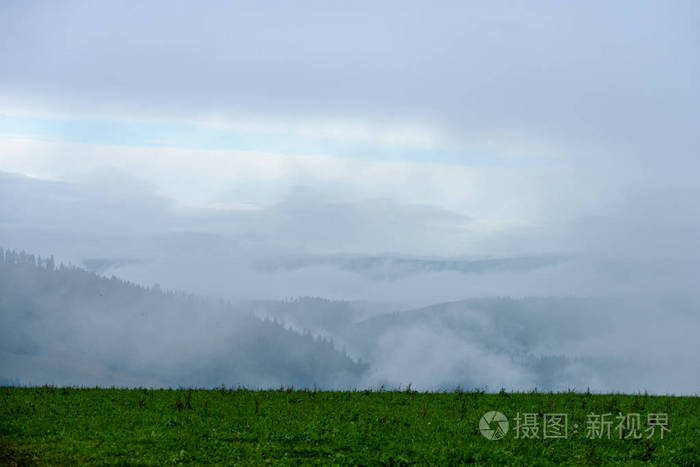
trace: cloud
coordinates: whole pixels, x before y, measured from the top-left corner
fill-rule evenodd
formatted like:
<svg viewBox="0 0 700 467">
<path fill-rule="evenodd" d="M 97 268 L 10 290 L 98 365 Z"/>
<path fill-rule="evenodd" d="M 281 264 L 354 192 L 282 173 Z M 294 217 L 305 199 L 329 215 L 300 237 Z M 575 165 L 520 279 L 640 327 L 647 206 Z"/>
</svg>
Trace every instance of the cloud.
<svg viewBox="0 0 700 467">
<path fill-rule="evenodd" d="M 697 300 L 650 300 L 646 298 L 606 299 L 563 297 L 531 297 L 518 300 L 506 298 L 484 298 L 431 305 L 424 308 L 374 316 L 346 330 L 349 340 L 357 339 L 371 362 L 366 384 L 395 386 L 413 383 L 413 387 L 425 389 L 450 389 L 460 385 L 468 387 L 485 387 L 491 391 L 506 388 L 557 390 L 577 389 L 607 392 L 648 390 L 655 393 L 696 393 L 698 380 L 691 368 L 697 365 L 697 345 L 691 336 L 698 331 Z M 676 355 L 688 355 L 687 360 L 679 361 Z"/>
<path fill-rule="evenodd" d="M 123 233 L 161 228 L 170 208 L 169 201 L 152 193 L 147 186 L 117 171 L 94 173 L 90 183 L 80 184 L 55 181 L 49 181 L 0 172 L 0 211 L 5 227 L 53 230 L 92 232 L 103 234 L 108 232 Z"/>
<path fill-rule="evenodd" d="M 691 247 L 700 229 L 695 219 L 691 185 L 680 182 L 656 197 L 639 198 L 609 197 L 604 205 L 573 202 L 576 197 L 554 197 L 570 180 L 551 177 L 546 190 L 529 194 L 538 200 L 530 206 L 552 211 L 514 223 L 501 222 L 505 213 L 518 211 L 502 207 L 529 186 L 511 187 L 511 193 L 501 191 L 502 183 L 469 200 L 473 187 L 463 187 L 457 182 L 477 173 L 497 179 L 510 171 L 455 169 L 406 163 L 377 163 L 275 155 L 151 148 L 128 149 L 59 143 L 11 142 L 1 159 L 30 173 L 65 175 L 59 163 L 66 153 L 83 165 L 84 174 L 67 183 L 5 174 L 0 181 L 2 222 L 0 239 L 4 245 L 57 256 L 78 265 L 95 259 L 112 265 L 103 271 L 146 284 L 158 282 L 172 288 L 233 298 L 274 298 L 307 295 L 344 299 L 375 299 L 416 305 L 480 295 L 583 295 L 694 294 L 694 272 L 700 260 Z M 464 209 L 455 210 L 440 206 L 441 196 L 428 196 L 435 180 L 443 179 Z M 398 170 L 404 181 L 385 188 L 371 184 Z M 205 178 L 209 165 L 223 168 L 216 173 L 226 188 L 218 189 Z M 177 179 L 198 196 L 174 199 L 166 193 L 177 192 Z M 102 159 L 112 152 L 123 154 L 119 166 L 111 169 Z M 659 213 L 655 218 L 642 208 L 656 203 Z M 607 214 L 599 217 L 584 217 L 589 208 Z M 410 183 L 424 183 L 417 197 Z M 683 209 L 662 210 L 666 202 Z M 561 210 L 553 209 L 550 199 L 562 204 Z M 478 202 L 491 196 L 490 203 L 477 207 Z M 476 217 L 464 212 L 474 206 Z M 261 172 L 269 164 L 273 170 Z"/>
<path fill-rule="evenodd" d="M 272 131 L 314 134 L 334 138 L 397 142 L 423 146 L 494 147 L 496 152 L 517 152 L 531 158 L 546 150 L 552 156 L 587 164 L 592 160 L 655 163 L 661 154 L 691 164 L 689 148 L 698 143 L 692 131 L 698 120 L 697 61 L 697 8 L 691 1 L 660 5 L 654 2 L 592 3 L 573 5 L 445 2 L 438 7 L 412 2 L 389 2 L 379 6 L 361 1 L 343 6 L 309 3 L 292 6 L 252 3 L 187 5 L 158 2 L 89 5 L 44 3 L 40 8 L 28 8 L 20 2 L 3 2 L 0 29 L 3 101 L 20 108 L 41 108 L 61 114 L 80 113 L 219 122 L 243 122 Z"/>
<path fill-rule="evenodd" d="M 409 326 L 403 328 L 393 329 L 381 336 L 372 357 L 371 371 L 367 376 L 364 384 L 370 387 L 379 387 L 383 385 L 392 388 L 409 385 L 418 390 L 451 390 L 457 387 L 488 389 L 492 391 L 502 388 L 528 388 L 536 386 L 535 377 L 524 368 L 520 367 L 507 355 L 491 352 L 474 343 L 460 338 L 445 330 L 433 330 L 424 326 Z"/>
<path fill-rule="evenodd" d="M 472 218 L 476 221 L 474 228 L 481 229 L 504 223 L 531 222 L 538 209 L 538 186 L 551 181 L 557 175 L 548 169 L 492 167 L 468 167 L 443 164 L 399 161 L 375 161 L 317 155 L 296 155 L 250 151 L 203 150 L 160 147 L 132 147 L 8 139 L 0 141 L 0 163 L 4 170 L 45 178 L 86 183 L 98 171 L 117 170 L 152 186 L 155 191 L 183 205 L 196 205 L 203 207 L 225 203 L 245 203 L 269 206 L 281 202 L 295 186 L 305 185 L 339 202 L 347 200 L 393 198 L 402 204 L 431 205 Z"/>
</svg>

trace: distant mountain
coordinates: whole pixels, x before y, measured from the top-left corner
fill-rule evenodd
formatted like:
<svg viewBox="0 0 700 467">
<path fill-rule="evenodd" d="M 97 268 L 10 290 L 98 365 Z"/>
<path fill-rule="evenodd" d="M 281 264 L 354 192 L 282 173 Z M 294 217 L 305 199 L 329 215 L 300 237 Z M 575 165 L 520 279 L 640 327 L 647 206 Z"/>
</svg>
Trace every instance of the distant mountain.
<svg viewBox="0 0 700 467">
<path fill-rule="evenodd" d="M 356 348 L 363 348 L 366 352 L 357 356 L 372 362 L 366 379 L 373 384 L 411 381 L 417 384 L 433 383 L 433 387 L 486 387 L 491 390 L 509 388 L 549 390 L 640 391 L 663 393 L 677 391 L 693 394 L 699 389 L 696 369 L 700 361 L 692 351 L 699 327 L 700 305 L 690 297 L 650 297 L 641 295 L 637 297 L 613 298 L 587 297 L 534 297 L 524 298 L 490 297 L 443 303 L 412 310 L 378 315 L 359 322 L 343 336 Z"/>
<path fill-rule="evenodd" d="M 696 338 L 700 330 L 700 306 L 693 298 L 641 296 L 622 299 L 582 297 L 476 298 L 407 309 L 381 303 L 336 301 L 305 297 L 281 301 L 267 300 L 227 303 L 164 291 L 158 286 L 147 288 L 73 267 L 55 264 L 54 260 L 0 249 L 0 384 L 68 384 L 134 386 L 244 386 L 260 388 L 285 386 L 330 388 L 407 387 L 436 390 L 461 388 L 565 390 L 679 392 L 693 394 L 698 392 Z"/>
<path fill-rule="evenodd" d="M 288 330 L 278 322 L 260 319 L 234 305 L 163 291 L 157 286 L 146 288 L 114 278 L 106 278 L 79 268 L 53 264 L 53 259 L 0 249 L 0 379 L 30 384 L 45 384 L 189 386 L 243 385 L 251 387 L 275 387 L 291 385 L 299 387 L 353 387 L 360 379 L 367 366 L 351 359 L 328 340 Z"/>
<path fill-rule="evenodd" d="M 393 328 L 419 325 L 429 329 L 448 329 L 453 333 L 473 342 L 478 342 L 493 350 L 506 349 L 510 352 L 532 352 L 540 346 L 555 339 L 570 342 L 595 334 L 604 333 L 611 323 L 611 310 L 625 306 L 621 300 L 605 298 L 557 297 L 532 297 L 517 299 L 502 297 L 488 297 L 436 304 L 417 309 L 384 314 L 363 320 L 356 325 L 358 334 L 374 339 Z"/>
<path fill-rule="evenodd" d="M 258 268 L 265 270 L 275 270 L 279 269 L 292 270 L 302 269 L 320 265 L 332 265 L 340 269 L 367 276 L 376 279 L 393 280 L 406 276 L 422 273 L 447 272 L 455 272 L 463 274 L 480 274 L 500 272 L 522 272 L 555 266 L 568 260 L 564 257 L 556 255 L 517 256 L 513 257 L 470 259 L 442 259 L 384 255 L 372 256 L 330 255 L 320 255 L 316 256 L 290 257 L 259 263 Z"/>
<path fill-rule="evenodd" d="M 400 311 L 401 307 L 397 304 L 356 301 L 339 301 L 326 299 L 318 297 L 299 297 L 284 301 L 260 300 L 239 304 L 257 316 L 283 322 L 286 325 L 301 331 L 310 331 L 317 335 L 330 336 L 343 342 L 343 336 L 358 323 L 378 315 Z"/>
<path fill-rule="evenodd" d="M 604 342 L 618 338 L 609 331 L 619 329 L 620 316 L 629 316 L 630 305 L 619 299 L 570 297 L 535 297 L 516 299 L 504 297 L 489 297 L 436 304 L 420 308 L 402 310 L 372 303 L 339 302 L 317 298 L 300 298 L 285 302 L 265 301 L 246 303 L 247 309 L 261 316 L 271 317 L 300 330 L 307 329 L 318 335 L 331 337 L 354 357 L 370 363 L 361 385 L 393 387 L 413 383 L 415 387 L 442 389 L 485 387 L 495 391 L 501 387 L 556 390 L 613 387 L 622 376 L 631 381 L 648 370 L 636 362 L 610 352 L 602 356 L 598 349 L 589 347 L 588 342 Z"/>
</svg>

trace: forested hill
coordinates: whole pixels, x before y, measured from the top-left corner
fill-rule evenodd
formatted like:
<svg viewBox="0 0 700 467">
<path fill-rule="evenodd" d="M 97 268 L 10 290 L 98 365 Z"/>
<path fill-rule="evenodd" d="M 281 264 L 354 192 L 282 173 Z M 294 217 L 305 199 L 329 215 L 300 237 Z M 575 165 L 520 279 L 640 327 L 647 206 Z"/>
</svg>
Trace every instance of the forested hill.
<svg viewBox="0 0 700 467">
<path fill-rule="evenodd" d="M 259 319 L 229 304 L 182 294 L 162 291 L 158 286 L 146 288 L 115 278 L 106 278 L 73 266 L 56 265 L 53 258 L 42 258 L 22 252 L 0 249 L 0 381 L 27 384 L 51 383 L 58 384 L 136 386 L 218 386 L 276 387 L 290 385 L 301 387 L 354 387 L 366 368 L 336 349 L 331 341 L 293 332 L 277 322 Z"/>
</svg>

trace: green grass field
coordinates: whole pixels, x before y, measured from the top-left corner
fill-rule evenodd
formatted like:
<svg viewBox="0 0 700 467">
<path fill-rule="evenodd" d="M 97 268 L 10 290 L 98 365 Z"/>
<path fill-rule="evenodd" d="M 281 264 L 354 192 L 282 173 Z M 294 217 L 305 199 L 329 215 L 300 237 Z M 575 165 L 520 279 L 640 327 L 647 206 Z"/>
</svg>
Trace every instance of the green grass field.
<svg viewBox="0 0 700 467">
<path fill-rule="evenodd" d="M 513 393 L 487 394 L 480 392 L 424 393 L 407 391 L 363 392 L 213 390 L 81 389 L 44 387 L 36 388 L 1 387 L 0 392 L 0 464 L 129 464 L 156 465 L 176 463 L 259 464 L 263 463 L 302 464 L 426 465 L 481 464 L 626 464 L 693 465 L 700 462 L 700 398 L 630 395 Z M 488 410 L 504 413 L 510 425 L 503 439 L 489 440 L 480 433 L 480 419 Z M 610 434 L 589 431 L 598 415 L 609 413 Z M 649 414 L 668 414 L 668 423 L 661 439 L 662 422 L 650 432 Z M 563 417 L 554 414 L 567 414 L 565 438 L 550 438 L 563 435 Z M 523 439 L 528 433 L 537 437 Z M 515 424 L 519 412 L 520 427 Z M 641 424 L 635 424 L 637 413 Z"/>
</svg>

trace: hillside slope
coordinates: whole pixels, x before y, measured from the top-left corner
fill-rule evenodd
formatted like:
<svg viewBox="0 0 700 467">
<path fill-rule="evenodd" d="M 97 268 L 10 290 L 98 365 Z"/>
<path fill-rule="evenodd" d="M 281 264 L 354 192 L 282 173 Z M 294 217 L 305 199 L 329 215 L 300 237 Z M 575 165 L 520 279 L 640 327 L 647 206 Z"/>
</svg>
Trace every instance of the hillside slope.
<svg viewBox="0 0 700 467">
<path fill-rule="evenodd" d="M 282 385 L 332 387 L 352 387 L 366 368 L 335 348 L 330 341 L 291 331 L 277 322 L 259 319 L 228 304 L 162 291 L 159 287 L 145 288 L 114 278 L 109 279 L 74 267 L 55 266 L 52 259 L 42 259 L 26 254 L 0 250 L 0 375 L 5 381 L 33 384 L 188 386 L 242 385 L 252 387 L 278 387 Z"/>
</svg>

